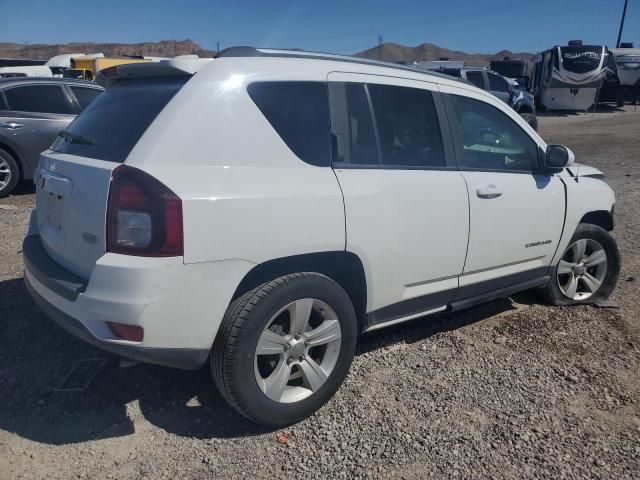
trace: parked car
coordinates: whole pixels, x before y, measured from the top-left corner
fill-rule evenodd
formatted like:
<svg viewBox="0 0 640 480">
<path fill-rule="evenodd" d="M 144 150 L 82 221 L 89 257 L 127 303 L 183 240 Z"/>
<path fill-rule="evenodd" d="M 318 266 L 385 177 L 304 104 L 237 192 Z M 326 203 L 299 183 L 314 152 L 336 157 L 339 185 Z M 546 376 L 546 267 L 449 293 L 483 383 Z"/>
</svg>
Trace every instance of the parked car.
<svg viewBox="0 0 640 480">
<path fill-rule="evenodd" d="M 454 311 L 537 286 L 556 305 L 584 304 L 608 298 L 616 284 L 621 260 L 612 231 L 614 194 L 597 169 L 574 165 L 569 148 L 547 144 L 520 115 L 494 96 L 458 79 L 403 66 L 339 56 L 242 47 L 225 50 L 215 59 L 195 64 L 188 60 L 119 66 L 108 72 L 109 86 L 41 156 L 37 178 L 36 205 L 23 246 L 26 284 L 37 304 L 55 321 L 83 340 L 124 357 L 180 368 L 198 368 L 209 361 L 216 385 L 227 401 L 250 420 L 267 425 L 288 425 L 310 415 L 333 396 L 350 368 L 359 334 L 438 312 Z"/>
<path fill-rule="evenodd" d="M 464 79 L 470 82 L 479 88 L 490 92 L 513 108 L 517 112 L 537 131 L 538 127 L 538 122 L 535 112 L 535 100 L 533 95 L 520 87 L 516 81 L 505 77 L 497 73 L 481 67 L 465 67 L 463 68 L 442 68 L 438 70 L 442 73 Z"/>
<path fill-rule="evenodd" d="M 23 78 L 0 79 L 0 197 L 8 195 L 15 187 L 20 180 L 32 179 L 34 171 L 37 166 L 40 153 L 51 145 L 57 136 L 104 88 L 93 83 L 55 78 Z"/>
</svg>

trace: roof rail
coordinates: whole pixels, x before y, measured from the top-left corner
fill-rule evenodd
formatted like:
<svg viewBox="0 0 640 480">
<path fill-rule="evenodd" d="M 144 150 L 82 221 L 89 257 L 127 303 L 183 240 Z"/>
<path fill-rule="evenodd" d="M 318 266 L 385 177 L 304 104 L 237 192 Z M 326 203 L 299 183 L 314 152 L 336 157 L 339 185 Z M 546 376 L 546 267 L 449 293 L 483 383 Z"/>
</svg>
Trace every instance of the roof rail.
<svg viewBox="0 0 640 480">
<path fill-rule="evenodd" d="M 249 46 L 235 46 L 221 50 L 215 58 L 261 57 L 280 58 L 288 58 L 311 59 L 333 61 L 382 67 L 422 74 L 428 76 L 433 76 L 464 83 L 468 83 L 466 81 L 436 72 L 426 70 L 412 66 L 376 60 L 320 52 L 316 52 L 301 50 L 294 50 L 263 48 L 257 48 Z"/>
</svg>

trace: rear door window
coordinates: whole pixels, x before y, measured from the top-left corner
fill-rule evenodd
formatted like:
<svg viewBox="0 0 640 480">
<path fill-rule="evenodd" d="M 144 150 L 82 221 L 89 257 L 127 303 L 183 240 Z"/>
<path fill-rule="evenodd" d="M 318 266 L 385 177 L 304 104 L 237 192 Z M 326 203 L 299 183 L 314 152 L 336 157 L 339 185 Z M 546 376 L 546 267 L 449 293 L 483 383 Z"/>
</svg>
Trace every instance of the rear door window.
<svg viewBox="0 0 640 480">
<path fill-rule="evenodd" d="M 51 147 L 54 151 L 114 162 L 123 163 L 132 149 L 156 117 L 190 77 L 179 77 L 175 78 L 149 78 L 121 80 L 101 94 L 88 106 L 66 130 L 72 135 L 60 136 Z"/>
<path fill-rule="evenodd" d="M 426 90 L 396 86 L 370 84 L 367 88 L 369 92 L 376 122 L 381 155 L 382 166 L 395 167 L 445 167 L 442 139 L 437 116 L 431 92 Z"/>
<path fill-rule="evenodd" d="M 364 84 L 346 84 L 345 87 L 346 96 L 348 141 L 350 156 L 350 163 L 357 165 L 379 165 L 380 161 L 371 111 Z"/>
<path fill-rule="evenodd" d="M 470 71 L 466 72 L 466 79 L 473 84 L 479 88 L 484 89 L 485 89 L 485 87 L 483 73 L 479 71 Z"/>
<path fill-rule="evenodd" d="M 71 90 L 76 98 L 82 110 L 84 110 L 96 97 L 102 93 L 102 90 L 94 88 L 85 87 L 71 86 Z"/>
<path fill-rule="evenodd" d="M 13 111 L 40 113 L 65 114 L 76 114 L 70 101 L 61 85 L 24 85 L 4 90 L 9 109 Z"/>
<path fill-rule="evenodd" d="M 331 159 L 331 147 L 330 122 L 327 84 L 323 82 L 257 82 L 248 86 L 249 95 L 276 132 L 294 154 L 307 163 L 318 166 L 329 166 Z"/>
</svg>

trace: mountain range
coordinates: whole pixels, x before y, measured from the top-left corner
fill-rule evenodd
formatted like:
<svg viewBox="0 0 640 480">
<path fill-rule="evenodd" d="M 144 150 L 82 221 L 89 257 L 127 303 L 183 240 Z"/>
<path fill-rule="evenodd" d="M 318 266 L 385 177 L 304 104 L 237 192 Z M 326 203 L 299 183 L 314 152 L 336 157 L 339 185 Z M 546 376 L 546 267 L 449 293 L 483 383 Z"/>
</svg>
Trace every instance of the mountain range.
<svg viewBox="0 0 640 480">
<path fill-rule="evenodd" d="M 149 42 L 129 44 L 117 43 L 87 43 L 41 44 L 0 43 L 0 58 L 48 59 L 56 55 L 67 53 L 92 53 L 101 52 L 108 56 L 137 55 L 171 57 L 184 54 L 197 54 L 203 57 L 210 57 L 215 55 L 217 51 L 204 49 L 192 40 L 165 40 L 157 42 Z M 520 57 L 531 61 L 534 55 L 530 53 L 514 53 L 508 50 L 503 50 L 494 54 L 476 53 L 469 53 L 447 49 L 431 43 L 426 43 L 413 47 L 403 45 L 395 43 L 384 43 L 353 55 L 358 57 L 395 62 L 409 62 L 425 60 L 437 60 L 443 58 L 454 60 L 464 60 L 466 64 L 474 66 L 485 66 L 493 59 L 501 59 L 507 56 L 512 57 Z"/>
<path fill-rule="evenodd" d="M 217 52 L 204 49 L 199 45 L 188 39 L 179 41 L 175 40 L 165 40 L 157 42 L 149 42 L 128 44 L 120 43 L 88 43 L 46 44 L 34 44 L 0 43 L 0 58 L 13 58 L 46 60 L 56 55 L 68 53 L 97 53 L 102 52 L 106 56 L 138 55 L 171 57 L 186 54 L 197 54 L 204 57 L 212 56 Z"/>
<path fill-rule="evenodd" d="M 531 62 L 535 55 L 531 53 L 522 52 L 520 53 L 515 53 L 508 50 L 502 50 L 494 54 L 476 53 L 468 53 L 460 51 L 450 50 L 431 43 L 426 43 L 413 47 L 403 45 L 394 43 L 383 43 L 382 45 L 371 48 L 355 54 L 354 56 L 371 59 L 377 59 L 392 62 L 407 62 L 446 59 L 455 60 L 463 60 L 466 65 L 475 66 L 487 66 L 491 60 L 503 59 L 504 57 L 519 58 L 525 59 Z"/>
</svg>

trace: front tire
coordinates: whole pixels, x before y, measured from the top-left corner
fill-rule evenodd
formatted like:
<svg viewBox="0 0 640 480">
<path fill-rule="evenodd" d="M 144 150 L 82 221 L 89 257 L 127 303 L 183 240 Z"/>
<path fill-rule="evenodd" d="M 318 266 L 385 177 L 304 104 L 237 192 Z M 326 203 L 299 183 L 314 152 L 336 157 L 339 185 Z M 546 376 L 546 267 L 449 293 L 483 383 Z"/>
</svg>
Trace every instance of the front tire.
<svg viewBox="0 0 640 480">
<path fill-rule="evenodd" d="M 7 196 L 11 193 L 17 184 L 20 178 L 20 174 L 18 166 L 13 156 L 4 150 L 0 148 L 0 198 Z"/>
<path fill-rule="evenodd" d="M 620 256 L 617 244 L 611 234 L 601 227 L 591 224 L 579 224 L 569 244 L 557 265 L 553 267 L 549 284 L 545 288 L 544 293 L 549 303 L 561 306 L 565 305 L 588 304 L 595 303 L 609 298 L 617 283 L 620 267 Z"/>
<path fill-rule="evenodd" d="M 520 113 L 521 117 L 536 131 L 538 131 L 538 120 L 535 114 L 529 113 Z"/>
<path fill-rule="evenodd" d="M 315 273 L 298 273 L 281 277 L 253 289 L 232 302 L 223 319 L 210 356 L 211 369 L 216 385 L 227 402 L 243 415 L 258 424 L 276 427 L 293 424 L 311 415 L 328 401 L 341 385 L 348 372 L 354 355 L 357 336 L 357 323 L 354 308 L 346 292 L 335 282 L 326 276 Z"/>
</svg>

